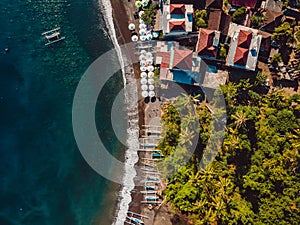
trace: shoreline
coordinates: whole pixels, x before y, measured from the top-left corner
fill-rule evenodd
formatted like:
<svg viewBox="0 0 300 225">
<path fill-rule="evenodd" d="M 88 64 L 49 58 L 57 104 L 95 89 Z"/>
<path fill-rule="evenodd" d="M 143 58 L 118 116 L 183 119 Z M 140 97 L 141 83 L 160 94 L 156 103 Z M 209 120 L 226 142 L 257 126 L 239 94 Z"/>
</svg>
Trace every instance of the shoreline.
<svg viewBox="0 0 300 225">
<path fill-rule="evenodd" d="M 136 150 L 139 144 L 139 132 L 140 122 L 142 119 L 140 116 L 140 109 L 136 103 L 138 96 L 138 92 L 136 82 L 136 71 L 132 72 L 132 68 L 128 66 L 124 68 L 124 61 L 126 61 L 123 56 L 120 46 L 121 45 L 131 42 L 131 33 L 128 28 L 130 18 L 128 15 L 128 9 L 125 5 L 125 2 L 121 2 L 116 0 L 100 0 L 101 7 L 104 8 L 103 16 L 112 42 L 118 53 L 118 57 L 122 68 L 124 87 L 130 86 L 130 90 L 125 88 L 124 92 L 127 109 L 127 113 L 131 115 L 128 119 L 127 136 L 125 158 L 126 158 L 125 165 L 125 171 L 122 171 L 124 175 L 123 183 L 117 194 L 116 204 L 114 205 L 113 224 L 119 225 L 124 224 L 130 204 L 132 201 L 131 191 L 135 188 L 134 178 L 136 174 L 134 166 L 138 161 L 138 156 Z M 112 10 L 109 12 L 105 11 L 107 10 Z M 111 13 L 111 16 L 106 14 Z"/>
<path fill-rule="evenodd" d="M 149 221 L 145 221 L 145 224 L 150 224 L 151 221 L 153 225 L 161 225 L 161 221 L 165 225 L 169 225 L 186 222 L 180 219 L 180 214 L 173 211 L 168 204 L 164 203 L 156 209 L 149 210 L 146 206 L 140 203 L 143 199 L 144 196 L 139 191 L 143 188 L 135 182 L 140 182 L 135 179 L 140 176 L 134 168 L 140 164 L 138 152 L 135 150 L 139 148 L 139 139 L 141 136 L 141 132 L 146 121 L 147 107 L 143 101 L 138 99 L 138 94 L 141 93 L 140 86 L 136 84 L 136 80 L 140 80 L 140 72 L 138 64 L 133 64 L 133 66 L 128 66 L 123 69 L 124 86 L 131 85 L 129 90 L 125 91 L 125 99 L 127 107 L 127 111 L 130 116 L 128 120 L 129 127 L 127 129 L 127 148 L 125 153 L 126 163 L 125 161 L 124 181 L 118 193 L 114 213 L 113 224 L 118 225 L 124 224 L 128 211 L 131 211 L 149 216 L 150 217 Z M 103 3 L 105 1 L 110 1 L 112 13 L 112 18 L 114 31 L 109 30 L 109 35 L 117 35 L 111 38 L 116 49 L 121 51 L 120 46 L 127 43 L 131 43 L 131 32 L 128 28 L 129 23 L 134 23 L 138 24 L 138 20 L 134 19 L 133 14 L 136 10 L 134 2 L 122 0 L 121 1 L 113 0 L 99 0 Z M 119 58 L 121 65 L 126 61 L 126 58 Z M 109 23 L 106 21 L 110 18 L 105 18 L 106 23 Z M 112 27 L 111 25 L 108 29 Z"/>
<path fill-rule="evenodd" d="M 139 148 L 139 139 L 141 136 L 141 132 L 146 121 L 146 105 L 142 100 L 136 101 L 140 98 L 136 97 L 131 103 L 129 98 L 127 104 L 135 104 L 135 112 L 138 120 L 136 129 L 136 145 L 131 147 L 129 142 L 129 147 L 126 151 L 125 155 L 129 154 L 131 148 L 134 147 L 132 154 L 136 155 L 137 159 L 131 166 L 135 171 L 135 173 L 132 177 L 132 181 L 134 186 L 130 189 L 123 184 L 119 193 L 118 203 L 115 207 L 115 213 L 116 217 L 113 224 L 118 225 L 124 224 L 121 218 L 125 219 L 128 211 L 132 211 L 140 214 L 144 214 L 150 217 L 149 221 L 145 221 L 145 224 L 150 224 L 150 220 L 152 225 L 161 225 L 161 222 L 164 222 L 164 225 L 169 225 L 176 224 L 180 219 L 178 221 L 178 214 L 173 212 L 167 204 L 163 204 L 157 209 L 150 210 L 144 205 L 140 203 L 144 197 L 140 192 L 142 188 L 137 182 L 136 178 L 141 175 L 136 173 L 135 167 L 139 165 L 139 156 L 136 150 Z M 115 0 L 111 0 L 114 27 L 117 37 L 118 45 L 122 45 L 127 43 L 131 43 L 131 32 L 128 28 L 129 23 L 134 23 L 138 24 L 138 20 L 134 19 L 133 14 L 136 10 L 135 3 L 123 0 L 119 1 Z M 130 71 L 131 75 L 131 79 L 139 80 L 139 65 L 134 64 L 132 69 L 133 69 L 134 74 Z M 141 91 L 138 85 L 134 84 L 138 95 Z M 126 71 L 123 70 L 126 81 L 128 83 L 128 78 L 126 75 Z M 126 194 L 131 198 L 124 199 Z M 133 122 L 130 118 L 128 122 L 129 124 Z M 127 133 L 128 135 L 130 131 L 130 127 Z M 128 136 L 127 139 L 132 138 Z M 126 170 L 124 175 L 126 177 Z M 127 162 L 126 165 L 130 166 Z M 131 109 L 129 112 L 132 113 Z M 131 88 L 130 92 L 132 92 Z"/>
</svg>

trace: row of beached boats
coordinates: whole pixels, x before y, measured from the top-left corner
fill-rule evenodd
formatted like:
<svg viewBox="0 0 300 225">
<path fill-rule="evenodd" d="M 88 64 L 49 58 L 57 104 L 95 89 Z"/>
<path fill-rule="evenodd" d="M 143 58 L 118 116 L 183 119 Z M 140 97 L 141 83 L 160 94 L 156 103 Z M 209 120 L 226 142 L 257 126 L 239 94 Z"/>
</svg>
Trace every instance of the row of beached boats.
<svg viewBox="0 0 300 225">
<path fill-rule="evenodd" d="M 140 158 L 141 168 L 143 178 L 139 181 L 145 189 L 139 192 L 144 196 L 143 202 L 142 200 L 140 204 L 148 204 L 150 209 L 153 205 L 157 205 L 161 204 L 160 197 L 158 194 L 158 189 L 161 184 L 159 174 L 157 167 L 155 163 L 163 158 L 163 153 L 162 155 L 161 150 L 157 149 L 157 143 L 161 136 L 161 127 L 159 126 L 147 125 L 143 125 L 143 129 L 145 134 L 140 140 L 140 148 L 136 151 L 144 153 L 144 158 Z M 133 225 L 145 225 L 144 219 L 150 219 L 147 216 L 140 214 L 134 212 L 128 211 L 125 223 Z"/>
</svg>

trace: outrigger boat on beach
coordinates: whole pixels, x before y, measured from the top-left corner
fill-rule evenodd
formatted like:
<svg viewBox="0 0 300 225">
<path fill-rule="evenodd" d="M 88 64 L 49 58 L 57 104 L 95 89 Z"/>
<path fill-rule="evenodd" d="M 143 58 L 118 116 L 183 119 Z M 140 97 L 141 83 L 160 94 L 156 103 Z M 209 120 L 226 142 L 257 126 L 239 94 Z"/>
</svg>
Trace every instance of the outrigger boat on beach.
<svg viewBox="0 0 300 225">
<path fill-rule="evenodd" d="M 148 217 L 143 215 L 128 211 L 128 212 L 126 213 L 130 215 L 126 216 L 127 221 L 126 219 L 125 223 L 132 225 L 144 225 L 144 222 L 142 220 L 143 218 L 148 219 L 150 218 Z M 137 218 L 138 217 L 140 218 Z"/>
<path fill-rule="evenodd" d="M 63 40 L 66 38 L 64 37 L 60 37 L 60 31 L 59 33 L 60 27 L 53 29 L 45 32 L 41 34 L 45 37 L 44 38 L 49 42 L 45 43 L 46 46 Z"/>
</svg>

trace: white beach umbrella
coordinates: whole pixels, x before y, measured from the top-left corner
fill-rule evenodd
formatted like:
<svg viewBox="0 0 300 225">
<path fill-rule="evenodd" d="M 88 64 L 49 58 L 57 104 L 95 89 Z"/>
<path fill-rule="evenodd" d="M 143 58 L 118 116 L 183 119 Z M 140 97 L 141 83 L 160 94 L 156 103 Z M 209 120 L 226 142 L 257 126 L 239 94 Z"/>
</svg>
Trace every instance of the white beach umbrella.
<svg viewBox="0 0 300 225">
<path fill-rule="evenodd" d="M 153 54 L 151 52 L 147 52 L 146 55 L 147 58 L 153 58 Z"/>
<path fill-rule="evenodd" d="M 155 92 L 153 91 L 149 91 L 149 95 L 150 97 L 154 97 L 155 96 Z"/>
<path fill-rule="evenodd" d="M 146 85 L 147 83 L 147 79 L 146 78 L 142 78 L 140 81 L 142 85 Z"/>
<path fill-rule="evenodd" d="M 157 38 L 159 35 L 159 33 L 157 32 L 153 32 L 152 34 L 154 38 Z"/>
<path fill-rule="evenodd" d="M 147 59 L 145 55 L 140 55 L 139 57 L 139 61 L 144 61 L 142 60 L 146 61 Z"/>
<path fill-rule="evenodd" d="M 140 61 L 140 66 L 144 67 L 145 65 L 146 67 L 146 62 L 147 61 L 144 60 Z"/>
<path fill-rule="evenodd" d="M 147 59 L 146 61 L 148 65 L 149 65 L 153 64 L 153 60 L 151 59 Z"/>
<path fill-rule="evenodd" d="M 147 67 L 147 69 L 149 72 L 153 72 L 154 71 L 154 67 L 151 65 Z"/>
<path fill-rule="evenodd" d="M 142 72 L 146 71 L 147 69 L 145 66 L 141 66 L 140 69 Z"/>
<path fill-rule="evenodd" d="M 133 35 L 131 38 L 132 41 L 134 42 L 138 41 L 138 36 L 137 35 Z"/>
<path fill-rule="evenodd" d="M 144 13 L 144 11 L 142 10 L 138 13 L 139 17 L 141 17 Z"/>
<path fill-rule="evenodd" d="M 142 0 L 142 4 L 144 8 L 145 7 L 148 5 L 148 1 L 146 0 Z"/>
<path fill-rule="evenodd" d="M 139 19 L 139 23 L 141 24 L 145 24 L 145 22 L 141 19 Z"/>
<path fill-rule="evenodd" d="M 154 84 L 154 80 L 155 79 L 152 78 L 148 79 L 148 84 Z"/>
<path fill-rule="evenodd" d="M 128 25 L 128 29 L 132 31 L 135 30 L 135 24 L 131 23 Z"/>
<path fill-rule="evenodd" d="M 147 53 L 146 50 L 142 49 L 144 50 L 141 50 L 140 54 L 141 52 L 141 56 L 142 55 L 146 56 Z"/>
<path fill-rule="evenodd" d="M 147 91 L 142 91 L 142 97 L 146 98 L 147 97 L 149 96 L 149 92 Z"/>
<path fill-rule="evenodd" d="M 143 91 L 147 91 L 148 89 L 148 85 L 142 85 L 141 88 Z"/>
<path fill-rule="evenodd" d="M 149 34 L 147 34 L 147 40 L 150 40 L 148 41 L 152 40 L 153 37 L 151 33 Z"/>
<path fill-rule="evenodd" d="M 149 90 L 152 91 L 155 89 L 154 85 L 150 84 L 152 85 L 149 85 Z"/>
<path fill-rule="evenodd" d="M 136 7 L 139 8 L 143 5 L 142 1 L 136 1 L 135 4 Z"/>
<path fill-rule="evenodd" d="M 141 74 L 141 78 L 147 78 L 147 73 L 146 72 L 142 72 Z"/>
<path fill-rule="evenodd" d="M 154 77 L 154 73 L 152 72 L 148 72 L 148 78 L 153 78 Z"/>
<path fill-rule="evenodd" d="M 140 35 L 142 36 L 146 35 L 146 30 L 144 29 L 140 29 L 139 32 Z"/>
<path fill-rule="evenodd" d="M 140 36 L 140 39 L 141 41 L 145 41 L 146 40 L 146 36 Z"/>
<path fill-rule="evenodd" d="M 144 24 L 139 24 L 139 29 L 146 29 L 148 27 Z"/>
</svg>

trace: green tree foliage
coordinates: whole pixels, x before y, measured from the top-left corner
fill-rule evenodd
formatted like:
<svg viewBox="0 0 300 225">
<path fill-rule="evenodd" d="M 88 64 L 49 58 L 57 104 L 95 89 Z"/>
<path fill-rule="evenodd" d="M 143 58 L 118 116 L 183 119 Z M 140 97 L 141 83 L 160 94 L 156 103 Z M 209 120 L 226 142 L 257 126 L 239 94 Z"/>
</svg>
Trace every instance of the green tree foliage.
<svg viewBox="0 0 300 225">
<path fill-rule="evenodd" d="M 228 83 L 222 87 L 227 106 L 227 127 L 224 141 L 215 160 L 204 170 L 199 167 L 202 154 L 194 154 L 186 165 L 176 167 L 179 171 L 168 179 L 168 186 L 164 193 L 166 200 L 172 203 L 172 205 L 191 218 L 195 224 L 214 224 L 218 225 L 229 224 L 280 224 L 285 225 L 298 224 L 300 220 L 300 157 L 299 153 L 300 145 L 300 95 L 289 96 L 282 92 L 271 92 L 265 95 L 257 91 L 260 84 L 264 82 L 265 76 L 261 74 L 252 83 L 248 80 L 244 80 L 236 84 Z M 185 153 L 188 142 L 187 138 L 193 133 L 187 129 L 183 139 L 181 138 L 182 132 L 179 128 L 180 123 L 190 124 L 189 119 L 179 119 L 179 114 L 174 113 L 174 109 L 169 105 L 164 107 L 163 120 L 172 130 L 172 126 L 176 126 L 175 136 L 166 138 L 171 141 L 171 146 L 180 145 L 179 152 Z M 200 129 L 197 150 L 199 152 L 204 149 L 210 136 L 212 116 L 206 106 L 196 106 Z M 168 145 L 165 138 L 160 142 L 160 147 L 168 154 Z M 182 108 L 191 107 L 187 102 L 179 101 Z"/>
<path fill-rule="evenodd" d="M 277 67 L 279 63 L 283 62 L 282 61 L 282 57 L 280 53 L 276 53 L 272 56 L 271 60 L 271 64 L 275 67 Z"/>
<path fill-rule="evenodd" d="M 208 15 L 206 10 L 198 10 L 198 8 L 195 12 L 194 17 L 195 25 L 197 29 L 202 28 L 206 28 L 208 24 L 207 25 L 208 19 Z"/>
<path fill-rule="evenodd" d="M 233 13 L 232 17 L 232 21 L 236 23 L 240 23 L 239 24 L 243 22 L 245 20 L 246 12 L 246 7 L 241 7 L 239 8 Z"/>
<path fill-rule="evenodd" d="M 262 26 L 264 22 L 264 18 L 263 16 L 259 16 L 253 15 L 250 20 L 251 20 L 251 26 L 255 28 L 258 28 Z"/>
<path fill-rule="evenodd" d="M 227 53 L 228 53 L 226 48 L 224 44 L 220 44 L 220 48 L 219 55 L 220 57 L 225 58 L 227 57 Z"/>
<path fill-rule="evenodd" d="M 265 83 L 267 78 L 267 74 L 261 73 L 263 72 L 258 72 L 257 76 L 256 77 L 256 84 L 264 84 Z"/>
<path fill-rule="evenodd" d="M 289 22 L 284 22 L 284 23 L 277 27 L 276 27 L 272 36 L 272 40 L 273 40 L 280 46 L 284 46 L 288 43 L 292 42 L 294 40 L 293 33 L 293 29 L 290 24 Z"/>
<path fill-rule="evenodd" d="M 141 17 L 143 21 L 144 21 L 146 25 L 151 26 L 153 26 L 155 22 L 156 12 L 156 4 L 149 4 L 145 9 L 144 7 L 144 12 Z"/>
</svg>

